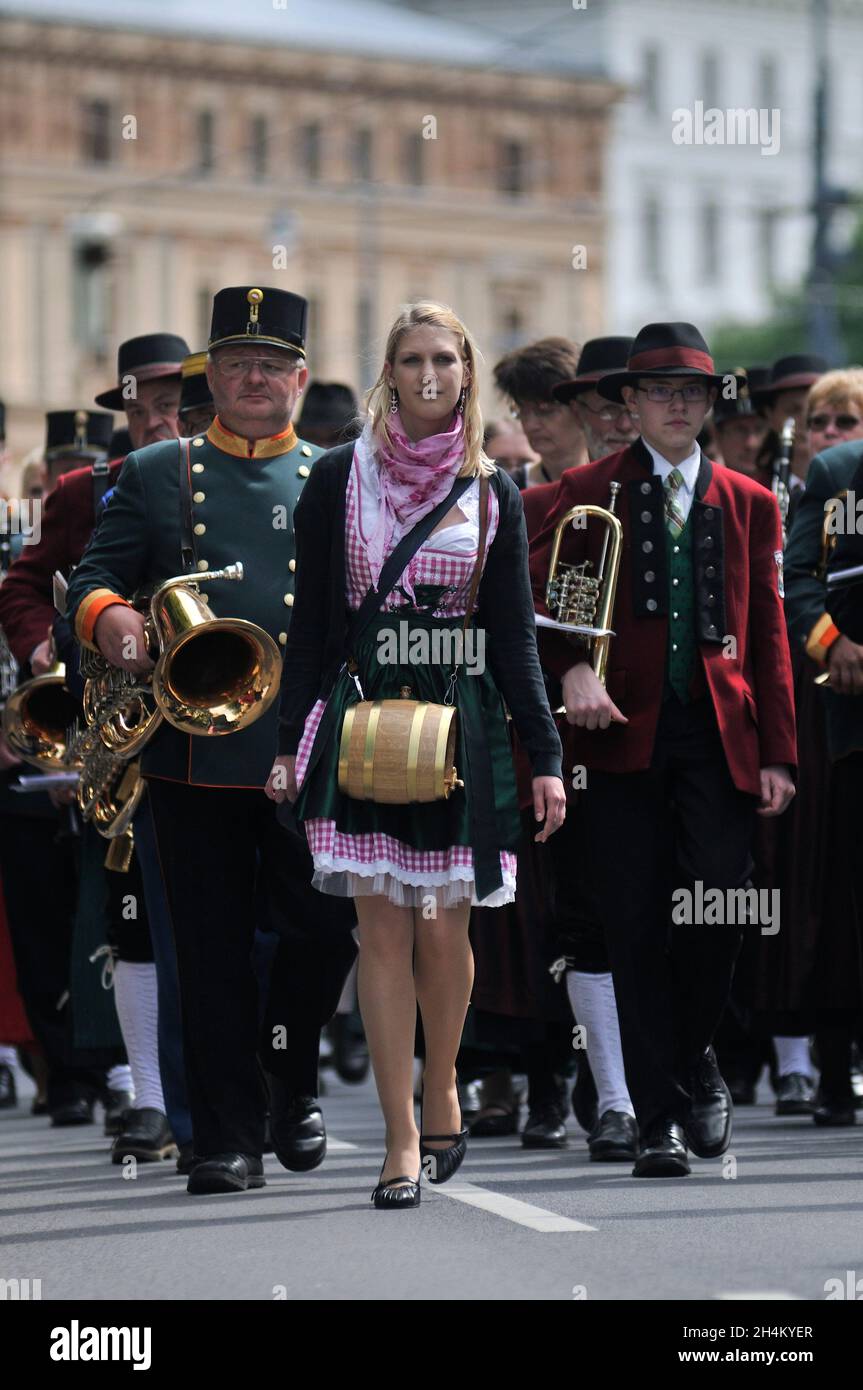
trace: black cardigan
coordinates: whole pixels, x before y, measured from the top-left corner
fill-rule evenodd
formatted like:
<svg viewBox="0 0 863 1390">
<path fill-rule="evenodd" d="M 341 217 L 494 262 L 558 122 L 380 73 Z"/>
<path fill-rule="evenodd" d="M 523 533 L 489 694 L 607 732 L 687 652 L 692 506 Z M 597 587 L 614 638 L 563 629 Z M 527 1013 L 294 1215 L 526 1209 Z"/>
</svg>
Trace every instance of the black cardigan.
<svg viewBox="0 0 863 1390">
<path fill-rule="evenodd" d="M 353 442 L 329 450 L 316 461 L 294 512 L 296 552 L 295 596 L 284 659 L 279 717 L 279 754 L 296 754 L 305 721 L 317 697 L 327 698 L 345 659 L 349 614 L 346 604 L 345 529 L 346 490 L 354 451 Z M 534 609 L 528 567 L 528 543 L 521 496 L 513 480 L 499 469 L 490 478 L 499 500 L 499 524 L 488 553 L 478 596 L 477 623 L 487 629 L 489 669 L 511 713 L 519 737 L 528 754 L 534 776 L 561 776 L 561 744 L 549 707 L 537 653 Z"/>
</svg>

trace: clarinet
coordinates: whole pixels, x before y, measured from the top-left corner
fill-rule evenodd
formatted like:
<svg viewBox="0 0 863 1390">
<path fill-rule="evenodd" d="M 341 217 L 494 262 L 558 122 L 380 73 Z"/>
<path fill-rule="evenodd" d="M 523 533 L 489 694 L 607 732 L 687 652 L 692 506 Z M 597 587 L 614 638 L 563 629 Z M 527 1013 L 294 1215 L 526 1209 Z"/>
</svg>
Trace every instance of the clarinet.
<svg viewBox="0 0 863 1390">
<path fill-rule="evenodd" d="M 796 420 L 789 416 L 784 422 L 780 436 L 779 448 L 772 465 L 771 491 L 776 499 L 780 514 L 783 551 L 787 541 L 787 521 L 790 503 L 790 494 L 789 479 L 796 432 Z"/>
</svg>

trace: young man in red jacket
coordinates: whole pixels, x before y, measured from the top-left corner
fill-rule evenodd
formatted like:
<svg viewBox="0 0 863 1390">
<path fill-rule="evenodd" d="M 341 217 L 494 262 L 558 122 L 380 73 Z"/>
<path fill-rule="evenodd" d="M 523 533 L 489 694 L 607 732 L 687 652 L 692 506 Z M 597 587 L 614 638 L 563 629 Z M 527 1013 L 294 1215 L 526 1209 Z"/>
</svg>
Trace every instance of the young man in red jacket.
<svg viewBox="0 0 863 1390">
<path fill-rule="evenodd" d="M 575 726 L 575 763 L 586 768 L 586 817 L 598 897 L 614 978 L 627 1079 L 642 1135 L 635 1176 L 679 1176 L 689 1172 L 687 1148 L 704 1158 L 722 1154 L 731 1140 L 731 1100 L 717 1067 L 710 1041 L 727 999 L 749 899 L 742 894 L 751 870 L 750 844 L 755 814 L 778 815 L 793 797 L 792 769 L 796 758 L 792 681 L 782 605 L 781 540 L 778 511 L 772 495 L 753 481 L 709 462 L 695 441 L 719 389 L 735 390 L 735 379 L 718 377 L 704 339 L 692 324 L 648 324 L 634 340 L 626 371 L 605 377 L 598 386 L 605 399 L 625 403 L 641 429 L 639 440 L 616 454 L 564 473 L 542 530 L 531 548 L 537 610 L 546 615 L 545 591 L 555 527 L 570 507 L 587 503 L 608 508 L 612 481 L 620 485 L 616 509 L 624 531 L 606 682 L 599 681 L 584 641 L 553 629 L 540 629 L 542 664 L 561 678 L 568 721 Z M 604 528 L 593 519 L 564 531 L 561 562 L 598 564 Z"/>
</svg>

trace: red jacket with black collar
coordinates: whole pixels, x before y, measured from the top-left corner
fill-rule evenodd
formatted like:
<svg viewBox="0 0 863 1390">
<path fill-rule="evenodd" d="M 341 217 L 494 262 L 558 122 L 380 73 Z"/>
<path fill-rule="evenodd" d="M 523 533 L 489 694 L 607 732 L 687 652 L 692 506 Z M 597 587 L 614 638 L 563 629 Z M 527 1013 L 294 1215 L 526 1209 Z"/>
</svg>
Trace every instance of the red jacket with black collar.
<svg viewBox="0 0 863 1390">
<path fill-rule="evenodd" d="M 58 569 L 65 575 L 80 561 L 95 526 L 93 470 L 88 466 L 62 475 L 45 502 L 41 520 L 41 535 L 37 544 L 25 545 L 0 588 L 0 621 L 14 655 L 20 664 L 27 662 L 35 647 L 49 636 L 56 613 L 53 600 L 53 574 Z M 124 460 L 119 458 L 109 464 L 107 488 L 115 484 Z"/>
<path fill-rule="evenodd" d="M 763 486 L 702 456 L 692 507 L 694 619 L 702 679 L 712 699 L 730 772 L 737 789 L 760 796 L 760 768 L 774 765 L 796 766 L 795 720 L 791 668 L 782 602 L 780 521 L 775 499 Z M 665 684 L 669 622 L 669 595 L 663 486 L 646 447 L 640 439 L 626 450 L 563 473 L 545 521 L 531 544 L 531 570 L 537 611 L 546 614 L 545 589 L 554 529 L 567 509 L 586 502 L 608 507 L 611 481 L 622 484 L 616 507 L 624 528 L 606 686 L 610 696 L 629 722 L 601 730 L 575 730 L 575 759 L 589 769 L 621 773 L 645 770 L 650 764 Z M 542 666 L 561 677 L 584 657 L 582 649 L 558 631 L 537 628 Z M 586 528 L 565 530 L 560 557 L 563 563 L 597 562 L 604 528 L 591 517 Z"/>
</svg>

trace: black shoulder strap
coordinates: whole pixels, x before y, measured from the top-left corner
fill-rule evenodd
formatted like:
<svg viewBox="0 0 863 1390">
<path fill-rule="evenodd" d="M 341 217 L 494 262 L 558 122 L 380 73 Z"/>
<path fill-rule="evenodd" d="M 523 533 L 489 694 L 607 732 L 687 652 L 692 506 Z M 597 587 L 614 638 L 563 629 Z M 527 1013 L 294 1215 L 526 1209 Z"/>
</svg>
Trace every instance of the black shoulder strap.
<svg viewBox="0 0 863 1390">
<path fill-rule="evenodd" d="M 474 476 L 458 477 L 447 497 L 435 508 L 418 522 L 400 541 L 390 555 L 382 568 L 377 587 L 372 586 L 367 593 L 349 628 L 348 639 L 348 651 L 352 652 L 357 640 L 391 592 L 410 560 L 435 527 L 473 482 Z"/>
<path fill-rule="evenodd" d="M 110 474 L 109 462 L 106 457 L 95 461 L 91 468 L 91 474 L 93 493 L 93 507 L 94 517 L 98 516 L 99 504 L 108 489 Z"/>
<path fill-rule="evenodd" d="M 196 555 L 193 529 L 189 445 L 189 440 L 178 439 L 179 464 L 180 531 L 182 572 L 187 573 L 196 569 Z"/>
</svg>

